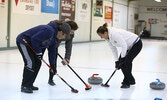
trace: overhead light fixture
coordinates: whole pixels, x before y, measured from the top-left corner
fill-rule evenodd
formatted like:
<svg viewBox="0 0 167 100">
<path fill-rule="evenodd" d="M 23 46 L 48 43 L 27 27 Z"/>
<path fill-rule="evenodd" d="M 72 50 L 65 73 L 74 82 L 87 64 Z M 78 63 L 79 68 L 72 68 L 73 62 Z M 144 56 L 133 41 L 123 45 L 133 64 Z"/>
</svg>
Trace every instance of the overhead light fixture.
<svg viewBox="0 0 167 100">
<path fill-rule="evenodd" d="M 161 0 L 154 0 L 157 2 L 161 2 Z"/>
</svg>

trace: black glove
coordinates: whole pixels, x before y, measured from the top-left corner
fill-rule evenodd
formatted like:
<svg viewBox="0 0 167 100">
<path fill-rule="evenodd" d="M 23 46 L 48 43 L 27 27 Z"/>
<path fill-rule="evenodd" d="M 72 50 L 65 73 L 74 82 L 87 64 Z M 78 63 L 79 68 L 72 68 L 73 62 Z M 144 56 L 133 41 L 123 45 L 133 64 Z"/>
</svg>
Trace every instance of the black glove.
<svg viewBox="0 0 167 100">
<path fill-rule="evenodd" d="M 119 61 L 121 64 L 121 66 L 124 66 L 125 62 L 125 57 L 121 58 L 120 57 Z"/>
<path fill-rule="evenodd" d="M 115 64 L 115 68 L 119 69 L 118 70 L 125 66 L 125 57 L 123 58 L 119 58 L 119 61 L 116 61 Z"/>
<path fill-rule="evenodd" d="M 64 66 L 68 64 L 69 64 L 69 60 L 66 58 L 64 58 L 61 62 Z"/>
<path fill-rule="evenodd" d="M 54 76 L 57 72 L 57 67 L 55 63 L 54 65 L 50 65 L 52 69 L 50 69 L 50 71 Z"/>
<path fill-rule="evenodd" d="M 36 55 L 39 60 L 42 60 L 42 53 L 37 53 Z"/>
<path fill-rule="evenodd" d="M 121 69 L 122 66 L 121 65 L 120 61 L 116 61 L 115 64 L 115 68 L 119 69 L 117 70 Z"/>
</svg>

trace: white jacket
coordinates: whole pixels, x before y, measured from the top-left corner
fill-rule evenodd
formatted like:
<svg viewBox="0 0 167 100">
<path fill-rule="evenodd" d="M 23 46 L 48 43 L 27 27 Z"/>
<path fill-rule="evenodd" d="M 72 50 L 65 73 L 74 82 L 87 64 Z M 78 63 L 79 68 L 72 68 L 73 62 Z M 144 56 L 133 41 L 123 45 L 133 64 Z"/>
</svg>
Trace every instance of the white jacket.
<svg viewBox="0 0 167 100">
<path fill-rule="evenodd" d="M 122 29 L 118 29 L 111 27 L 108 28 L 109 39 L 107 40 L 106 40 L 110 47 L 112 51 L 115 61 L 118 61 L 118 51 L 116 47 L 121 47 L 121 57 L 125 57 L 126 55 L 127 50 L 130 49 L 133 43 L 137 38 L 138 37 L 137 35 L 133 33 Z"/>
</svg>

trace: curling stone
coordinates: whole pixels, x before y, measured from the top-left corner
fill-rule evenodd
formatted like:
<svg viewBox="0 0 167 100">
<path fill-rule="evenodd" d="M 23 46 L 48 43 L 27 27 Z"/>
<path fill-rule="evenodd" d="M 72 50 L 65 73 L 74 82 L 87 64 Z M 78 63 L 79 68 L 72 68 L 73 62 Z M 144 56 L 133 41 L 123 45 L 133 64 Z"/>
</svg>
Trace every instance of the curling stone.
<svg viewBox="0 0 167 100">
<path fill-rule="evenodd" d="M 153 99 L 156 100 L 162 100 L 164 99 L 158 98 Z"/>
<path fill-rule="evenodd" d="M 165 87 L 165 83 L 161 82 L 159 79 L 155 79 L 158 81 L 150 83 L 150 88 L 157 90 L 163 90 Z"/>
<path fill-rule="evenodd" d="M 95 77 L 96 75 L 100 75 L 98 74 L 93 74 L 92 76 L 88 78 L 88 82 L 91 84 L 97 84 L 95 85 L 100 84 L 101 84 L 103 80 L 101 77 Z"/>
</svg>

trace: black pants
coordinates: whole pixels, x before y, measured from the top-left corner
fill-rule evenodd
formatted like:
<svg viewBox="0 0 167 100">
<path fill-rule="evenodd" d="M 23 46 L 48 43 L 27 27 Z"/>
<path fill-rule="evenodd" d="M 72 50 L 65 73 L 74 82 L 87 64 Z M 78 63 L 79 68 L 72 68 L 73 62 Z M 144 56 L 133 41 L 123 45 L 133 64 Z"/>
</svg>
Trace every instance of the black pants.
<svg viewBox="0 0 167 100">
<path fill-rule="evenodd" d="M 30 48 L 29 46 L 21 44 L 17 42 L 16 43 L 18 48 L 22 56 L 24 63 L 23 77 L 22 82 L 22 86 L 31 87 L 32 87 L 34 82 L 36 78 L 38 73 L 41 66 L 41 62 L 42 64 L 41 60 L 38 59 L 35 54 Z M 45 49 L 43 49 L 42 52 L 43 55 L 45 50 Z"/>
<path fill-rule="evenodd" d="M 132 63 L 134 58 L 138 55 L 142 48 L 142 42 L 140 39 L 139 41 L 135 43 L 126 56 L 125 60 L 125 64 L 124 67 L 121 68 L 122 72 L 123 72 L 124 76 L 123 82 L 128 85 L 130 85 L 130 82 L 135 82 L 135 80 L 132 74 Z"/>
</svg>

